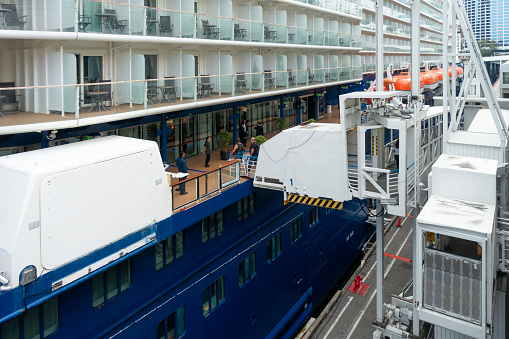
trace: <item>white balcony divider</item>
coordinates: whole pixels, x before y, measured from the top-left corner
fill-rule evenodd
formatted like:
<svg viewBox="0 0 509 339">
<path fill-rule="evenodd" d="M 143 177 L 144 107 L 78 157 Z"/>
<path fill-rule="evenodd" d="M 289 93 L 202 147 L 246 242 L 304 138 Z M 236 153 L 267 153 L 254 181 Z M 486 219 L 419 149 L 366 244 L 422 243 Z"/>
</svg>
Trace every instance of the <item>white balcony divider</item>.
<svg viewBox="0 0 509 339">
<path fill-rule="evenodd" d="M 221 39 L 228 40 L 233 38 L 233 23 L 231 18 L 233 17 L 232 6 L 232 0 L 221 0 L 220 5 L 220 16 L 222 17 L 220 20 L 220 33 Z"/>
<path fill-rule="evenodd" d="M 188 78 L 182 79 L 182 97 L 187 98 L 192 98 L 195 96 L 196 86 L 194 77 L 195 75 L 195 60 L 194 55 L 189 55 L 185 54 L 187 55 L 182 55 L 182 77 L 190 77 Z"/>
<path fill-rule="evenodd" d="M 144 55 L 136 54 L 132 54 L 131 63 L 131 80 L 141 80 L 145 79 L 145 59 Z M 144 104 L 146 97 L 146 92 L 145 90 L 146 86 L 146 82 L 133 82 L 132 85 L 132 104 Z"/>
<path fill-rule="evenodd" d="M 300 84 L 305 84 L 307 83 L 307 79 L 308 77 L 307 72 L 301 70 L 306 70 L 308 67 L 307 60 L 307 56 L 305 55 L 297 55 L 297 69 L 302 71 L 297 71 L 297 83 Z"/>
<path fill-rule="evenodd" d="M 262 89 L 263 82 L 262 79 L 262 74 L 261 74 L 257 72 L 262 72 L 263 70 L 263 57 L 260 55 L 252 55 L 251 58 L 251 72 L 253 73 L 257 73 L 259 74 L 252 74 L 251 77 L 251 88 L 254 89 Z"/>
<path fill-rule="evenodd" d="M 119 6 L 122 7 L 128 7 L 130 10 L 129 17 L 128 17 L 130 29 L 132 34 L 140 35 L 141 34 L 145 34 L 146 24 L 146 10 L 143 6 L 144 6 L 144 0 L 124 0 L 126 1 L 130 1 L 131 5 L 136 5 L 134 6 Z M 126 28 L 126 33 L 128 33 Z"/>
<path fill-rule="evenodd" d="M 300 27 L 297 29 L 296 36 L 296 43 L 301 44 L 305 44 L 307 40 L 307 30 L 308 24 L 307 19 L 307 15 L 303 14 L 299 14 L 298 16 L 297 14 L 297 27 Z"/>
<path fill-rule="evenodd" d="M 288 36 L 287 31 L 287 12 L 283 10 L 278 10 L 276 13 L 276 24 L 278 24 L 276 27 L 276 42 L 281 43 L 286 43 L 287 41 Z"/>
<path fill-rule="evenodd" d="M 180 18 L 181 26 L 181 37 L 191 38 L 195 36 L 196 24 L 195 20 L 195 15 L 193 14 L 194 10 L 194 2 L 187 0 L 185 1 L 181 1 L 181 10 L 187 13 L 181 13 L 181 20 Z M 194 75 L 194 66 L 193 67 L 193 77 Z M 194 62 L 193 60 L 193 66 Z"/>
<path fill-rule="evenodd" d="M 130 103 L 131 94 L 130 93 L 130 83 L 119 83 L 114 86 L 115 95 L 114 96 L 116 105 Z M 117 51 L 115 54 L 115 60 L 116 70 L 127 70 L 131 69 L 130 62 L 130 53 Z M 117 81 L 130 81 L 130 72 L 123 72 L 117 71 L 115 79 Z"/>
<path fill-rule="evenodd" d="M 75 54 L 63 53 L 62 77 L 63 81 L 63 85 L 67 85 L 74 84 L 76 80 L 77 58 Z M 64 103 L 63 112 L 74 112 L 78 111 L 78 102 L 76 96 L 76 89 L 73 87 L 63 87 L 63 105 Z"/>
<path fill-rule="evenodd" d="M 220 58 L 220 73 L 221 75 L 232 74 L 232 55 L 223 54 Z M 233 85 L 232 76 L 223 76 L 221 77 L 220 78 L 220 92 L 223 93 L 232 93 Z"/>
<path fill-rule="evenodd" d="M 251 20 L 254 21 L 259 21 L 257 22 L 251 22 L 250 25 L 250 37 L 251 41 L 263 41 L 263 25 L 258 22 L 263 22 L 263 8 L 260 6 L 252 6 L 251 9 Z"/>
<path fill-rule="evenodd" d="M 276 60 L 276 72 L 277 70 L 276 77 L 276 82 L 277 86 L 287 86 L 287 81 L 288 77 L 286 72 L 288 68 L 287 65 L 287 56 L 285 55 L 277 55 Z"/>
</svg>

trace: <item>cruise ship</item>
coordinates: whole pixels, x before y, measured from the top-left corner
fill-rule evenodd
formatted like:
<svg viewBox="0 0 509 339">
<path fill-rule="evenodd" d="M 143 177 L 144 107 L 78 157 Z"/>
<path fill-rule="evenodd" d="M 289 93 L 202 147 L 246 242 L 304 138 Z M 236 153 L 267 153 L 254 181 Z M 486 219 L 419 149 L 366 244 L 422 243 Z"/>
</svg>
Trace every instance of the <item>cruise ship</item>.
<svg viewBox="0 0 509 339">
<path fill-rule="evenodd" d="M 367 0 L 355 2 L 337 0 L 209 1 L 161 0 L 70 0 L 48 1 L 4 0 L 0 7 L 0 203 L 0 338 L 82 337 L 231 338 L 291 337 L 318 306 L 330 289 L 355 259 L 374 230 L 366 220 L 370 212 L 362 200 L 340 203 L 317 198 L 307 204 L 284 202 L 283 192 L 255 188 L 249 171 L 237 160 L 219 160 L 220 133 L 230 132 L 230 146 L 239 136 L 241 122 L 247 120 L 249 138 L 258 121 L 268 137 L 283 128 L 299 125 L 311 119 L 325 121 L 330 110 L 338 112 L 339 95 L 366 88 L 374 78 L 374 2 Z M 410 4 L 404 0 L 384 2 L 384 66 L 405 71 L 410 60 Z M 441 6 L 432 0 L 422 2 L 421 25 L 421 60 L 432 62 L 442 53 Z M 175 163 L 182 150 L 190 168 L 185 184 L 189 195 L 180 195 Z M 204 142 L 211 136 L 212 167 L 204 168 Z"/>
</svg>

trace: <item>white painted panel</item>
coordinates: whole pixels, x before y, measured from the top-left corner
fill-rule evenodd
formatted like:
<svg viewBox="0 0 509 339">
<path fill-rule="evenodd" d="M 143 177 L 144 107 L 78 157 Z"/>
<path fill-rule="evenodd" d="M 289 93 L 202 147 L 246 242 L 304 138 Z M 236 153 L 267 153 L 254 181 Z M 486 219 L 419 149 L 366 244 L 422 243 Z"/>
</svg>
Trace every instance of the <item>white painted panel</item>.
<svg viewBox="0 0 509 339">
<path fill-rule="evenodd" d="M 153 175 L 153 155 L 149 150 L 48 176 L 42 183 L 40 188 L 41 204 L 41 259 L 44 269 L 53 269 L 91 252 L 145 227 L 154 222 L 155 206 L 154 195 L 155 185 Z"/>
<path fill-rule="evenodd" d="M 131 63 L 131 74 L 132 80 L 141 80 L 145 79 L 145 60 L 144 55 L 132 54 Z M 134 104 L 143 104 L 144 102 L 146 82 L 136 82 L 132 84 L 132 98 Z"/>
<path fill-rule="evenodd" d="M 130 69 L 130 57 L 129 53 L 123 52 L 115 52 L 115 59 L 116 63 L 115 80 L 118 81 L 130 81 L 130 72 L 126 71 Z M 116 85 L 115 86 L 115 101 L 117 105 L 119 104 L 130 103 L 130 87 L 129 83 L 121 83 Z"/>
</svg>

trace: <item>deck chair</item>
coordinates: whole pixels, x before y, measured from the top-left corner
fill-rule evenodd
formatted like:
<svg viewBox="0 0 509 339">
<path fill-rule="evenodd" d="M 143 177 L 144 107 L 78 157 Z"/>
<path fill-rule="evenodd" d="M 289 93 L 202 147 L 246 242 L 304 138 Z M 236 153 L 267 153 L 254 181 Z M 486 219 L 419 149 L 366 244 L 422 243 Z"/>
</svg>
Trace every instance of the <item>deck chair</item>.
<svg viewBox="0 0 509 339">
<path fill-rule="evenodd" d="M 171 16 L 160 16 L 160 35 L 163 35 L 163 33 L 168 33 L 171 37 L 173 34 L 173 25 L 171 22 Z"/>
<path fill-rule="evenodd" d="M 0 95 L 5 96 L 1 99 L 0 108 L 0 113 L 20 113 L 19 105 L 20 99 L 20 95 L 16 94 L 16 90 L 12 89 L 13 90 L 4 90 L 0 91 Z M 15 87 L 15 82 L 0 82 L 0 88 L 6 88 Z"/>
<path fill-rule="evenodd" d="M 175 85 L 175 81 L 174 76 L 168 76 L 170 77 L 165 77 L 164 84 L 166 86 L 172 86 L 175 88 L 171 88 L 167 90 L 168 95 L 169 93 L 170 98 L 173 97 L 173 100 L 176 100 L 177 86 Z"/>
<path fill-rule="evenodd" d="M 5 13 L 4 20 L 5 24 L 9 27 L 19 27 L 22 31 L 24 28 L 24 26 L 27 22 L 27 15 L 19 17 L 17 13 L 17 9 L 15 4 L 2 4 L 2 8 L 10 10 L 10 12 Z"/>
<path fill-rule="evenodd" d="M 128 19 L 118 20 L 117 16 L 116 11 L 115 9 L 104 9 L 104 13 L 111 14 L 115 15 L 114 16 L 111 20 L 112 20 L 111 24 L 111 28 L 114 30 L 118 29 L 121 32 L 119 33 L 123 33 L 124 29 L 128 26 Z"/>
<path fill-rule="evenodd" d="M 99 80 L 98 91 L 101 91 L 108 92 L 108 94 L 104 95 L 102 98 L 104 102 L 108 101 L 110 102 L 110 106 L 104 106 L 110 108 L 113 106 L 112 93 L 112 84 L 107 82 L 111 82 L 111 80 Z M 109 83 L 107 84 L 104 83 Z"/>
</svg>

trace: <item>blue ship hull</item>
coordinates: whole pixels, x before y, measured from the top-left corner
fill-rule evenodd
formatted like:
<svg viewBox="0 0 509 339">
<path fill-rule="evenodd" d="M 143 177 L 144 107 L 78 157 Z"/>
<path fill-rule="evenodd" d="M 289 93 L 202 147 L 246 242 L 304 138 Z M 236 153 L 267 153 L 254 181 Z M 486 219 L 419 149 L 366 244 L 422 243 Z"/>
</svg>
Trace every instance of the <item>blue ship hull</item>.
<svg viewBox="0 0 509 339">
<path fill-rule="evenodd" d="M 58 272 L 53 272 L 30 285 L 0 295 L 1 304 L 11 306 L 0 315 L 1 339 L 11 338 L 5 320 L 18 321 L 23 333 L 23 316 L 14 316 L 24 312 L 25 302 L 29 308 L 52 298 L 58 298 L 58 327 L 51 336 L 57 338 L 81 338 L 103 337 L 126 338 L 158 337 L 161 328 L 176 320 L 179 329 L 171 333 L 164 331 L 163 338 L 181 337 L 194 338 L 244 338 L 287 337 L 295 332 L 358 255 L 372 231 L 358 203 L 354 201 L 345 203 L 343 210 L 318 209 L 317 222 L 310 228 L 310 213 L 312 206 L 293 204 L 284 205 L 282 192 L 257 189 L 248 181 L 223 192 L 219 195 L 187 210 L 179 212 L 155 226 L 157 241 L 161 242 L 179 232 L 183 232 L 183 254 L 162 269 L 155 270 L 156 245 L 147 246 L 122 260 L 130 262 L 130 286 L 98 306 L 93 305 L 94 288 L 92 275 L 103 274 L 118 265 L 118 261 L 72 284 L 65 290 L 52 292 L 48 285 L 53 276 L 69 274 L 72 268 L 63 268 Z M 202 242 L 202 220 L 221 211 L 223 218 L 223 228 L 221 234 Z M 204 291 L 208 291 L 222 276 L 224 289 L 214 305 L 204 306 Z M 255 253 L 256 268 L 244 282 L 239 283 L 239 266 L 251 253 Z M 239 218 L 239 200 L 254 199 L 254 210 Z M 302 236 L 291 243 L 291 223 L 300 218 L 302 222 Z M 279 233 L 281 238 L 280 253 L 272 259 L 268 244 Z M 178 322 L 173 316 L 178 309 L 183 310 Z M 81 265 L 94 258 L 81 259 Z"/>
</svg>

